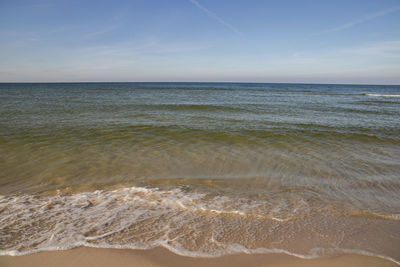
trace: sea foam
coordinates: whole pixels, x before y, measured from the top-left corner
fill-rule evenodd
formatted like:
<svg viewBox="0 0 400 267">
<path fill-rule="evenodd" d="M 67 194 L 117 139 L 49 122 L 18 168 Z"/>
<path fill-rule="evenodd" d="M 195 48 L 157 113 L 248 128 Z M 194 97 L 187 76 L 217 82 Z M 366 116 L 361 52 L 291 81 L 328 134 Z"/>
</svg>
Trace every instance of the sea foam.
<svg viewBox="0 0 400 267">
<path fill-rule="evenodd" d="M 353 217 L 339 217 L 327 210 L 317 213 L 307 200 L 287 202 L 277 202 L 255 199 L 223 196 L 189 191 L 184 188 L 164 190 L 158 188 L 130 187 L 107 191 L 101 190 L 71 194 L 60 193 L 50 196 L 32 195 L 0 196 L 0 255 L 20 255 L 49 250 L 63 250 L 81 246 L 94 247 L 145 249 L 162 246 L 180 255 L 199 257 L 211 257 L 235 253 L 284 253 L 305 258 L 311 258 L 349 253 L 354 253 L 384 257 L 396 261 L 395 254 L 374 244 L 372 236 L 359 234 L 360 224 L 364 231 L 372 233 L 377 231 L 376 227 L 383 227 L 386 232 L 379 237 L 392 247 L 397 247 L 398 224 L 397 220 L 385 220 L 377 218 Z M 354 240 L 359 239 L 360 243 L 354 244 Z M 345 237 L 351 235 L 351 240 Z"/>
</svg>

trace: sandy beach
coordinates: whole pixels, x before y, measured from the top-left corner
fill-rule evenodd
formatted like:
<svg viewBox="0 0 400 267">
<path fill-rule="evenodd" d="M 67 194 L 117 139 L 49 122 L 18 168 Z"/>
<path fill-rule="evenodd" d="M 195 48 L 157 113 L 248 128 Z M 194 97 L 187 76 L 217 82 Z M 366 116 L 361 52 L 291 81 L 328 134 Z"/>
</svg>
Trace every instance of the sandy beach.
<svg viewBox="0 0 400 267">
<path fill-rule="evenodd" d="M 154 1 L 98 1 L 0 0 L 0 267 L 17 266 L 30 267 L 189 266 L 247 267 L 258 266 L 322 266 L 353 267 L 400 266 L 400 0 L 318 1 L 214 1 L 208 0 Z"/>
<path fill-rule="evenodd" d="M 146 250 L 112 249 L 90 248 L 81 247 L 72 250 L 43 252 L 21 256 L 0 256 L 0 266 L 8 267 L 9 266 L 39 266 L 43 267 L 52 266 L 94 266 L 98 267 L 105 266 L 140 266 L 144 267 L 167 266 L 228 266 L 232 267 L 239 266 L 322 266 L 336 266 L 340 267 L 353 266 L 361 266 L 366 267 L 371 266 L 398 266 L 397 264 L 388 260 L 370 256 L 354 255 L 345 255 L 336 257 L 315 259 L 302 259 L 292 256 L 281 254 L 240 254 L 230 255 L 214 258 L 196 258 L 177 255 L 163 248 L 158 248 Z"/>
</svg>

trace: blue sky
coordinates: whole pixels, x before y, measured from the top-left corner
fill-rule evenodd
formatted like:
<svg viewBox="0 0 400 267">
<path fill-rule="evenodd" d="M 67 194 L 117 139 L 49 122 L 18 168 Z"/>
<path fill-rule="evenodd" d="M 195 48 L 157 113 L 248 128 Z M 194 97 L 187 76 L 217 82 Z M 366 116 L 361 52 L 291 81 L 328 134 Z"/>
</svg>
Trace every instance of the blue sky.
<svg viewBox="0 0 400 267">
<path fill-rule="evenodd" d="M 400 84 L 400 0 L 346 0 L 326 1 L 274 0 L 157 0 L 105 1 L 44 0 L 32 1 L 0 0 L 0 82 L 51 81 L 212 81 L 350 83 Z"/>
</svg>

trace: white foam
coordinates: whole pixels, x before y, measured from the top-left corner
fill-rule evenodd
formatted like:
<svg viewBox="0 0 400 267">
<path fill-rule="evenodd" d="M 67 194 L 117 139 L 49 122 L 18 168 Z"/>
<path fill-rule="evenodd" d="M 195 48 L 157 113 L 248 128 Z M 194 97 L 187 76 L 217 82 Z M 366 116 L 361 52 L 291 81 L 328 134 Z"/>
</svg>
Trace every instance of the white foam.
<svg viewBox="0 0 400 267">
<path fill-rule="evenodd" d="M 363 95 L 365 95 L 365 96 L 380 97 L 400 97 L 400 94 L 377 94 L 367 93 Z"/>
<path fill-rule="evenodd" d="M 215 254 L 209 254 L 198 251 L 192 251 L 172 246 L 165 242 L 159 244 L 154 246 L 145 246 L 123 245 L 94 245 L 81 242 L 74 245 L 63 247 L 51 247 L 23 252 L 15 250 L 4 251 L 6 250 L 0 250 L 0 256 L 19 256 L 32 254 L 45 251 L 60 251 L 67 250 L 79 247 L 99 248 L 122 249 L 147 250 L 159 247 L 165 248 L 177 255 L 201 258 L 214 258 L 226 255 L 231 255 L 243 253 L 251 255 L 252 254 L 284 254 L 303 259 L 316 259 L 324 257 L 330 257 L 327 254 L 321 255 L 321 251 L 325 251 L 328 249 L 318 248 L 314 248 L 310 250 L 310 254 L 301 254 L 282 249 L 272 249 L 264 248 L 250 249 L 238 244 L 231 244 L 228 249 L 221 253 Z M 390 257 L 366 251 L 353 249 L 348 249 L 332 248 L 328 250 L 332 256 L 347 254 L 352 254 L 365 256 L 376 257 L 393 262 L 400 265 L 400 261 L 394 259 Z"/>
<path fill-rule="evenodd" d="M 232 199 L 226 196 L 215 196 L 194 192 L 186 192 L 179 189 L 163 190 L 156 188 L 130 187 L 109 191 L 100 191 L 79 193 L 71 195 L 39 196 L 31 195 L 9 196 L 0 196 L 0 210 L 2 211 L 0 219 L 0 255 L 20 255 L 49 250 L 63 250 L 81 246 L 94 247 L 146 249 L 162 246 L 177 254 L 196 257 L 211 257 L 236 253 L 283 253 L 303 258 L 319 257 L 325 254 L 315 249 L 305 253 L 297 253 L 277 248 L 261 248 L 250 249 L 245 244 L 233 243 L 223 237 L 215 237 L 214 233 L 219 234 L 231 226 L 231 231 L 239 231 L 238 225 L 214 224 L 213 218 L 226 218 L 234 223 L 239 222 L 245 234 L 248 227 L 256 227 L 251 219 L 257 219 L 259 224 L 269 222 L 272 226 L 269 234 L 273 235 L 276 227 L 280 228 L 280 223 L 287 223 L 292 217 L 283 217 L 282 210 L 293 216 L 307 215 L 310 211 L 308 204 L 305 200 L 294 202 L 301 205 L 290 205 L 286 202 L 276 202 L 257 199 L 236 198 Z M 185 240 L 195 239 L 198 231 L 205 227 L 222 227 L 199 233 L 199 235 L 207 234 L 205 243 L 197 247 L 189 247 Z M 233 232 L 231 236 L 236 237 L 240 232 Z M 181 237 L 181 230 L 186 236 Z M 252 237 L 244 235 L 247 240 Z M 334 250 L 335 254 L 340 250 Z"/>
</svg>

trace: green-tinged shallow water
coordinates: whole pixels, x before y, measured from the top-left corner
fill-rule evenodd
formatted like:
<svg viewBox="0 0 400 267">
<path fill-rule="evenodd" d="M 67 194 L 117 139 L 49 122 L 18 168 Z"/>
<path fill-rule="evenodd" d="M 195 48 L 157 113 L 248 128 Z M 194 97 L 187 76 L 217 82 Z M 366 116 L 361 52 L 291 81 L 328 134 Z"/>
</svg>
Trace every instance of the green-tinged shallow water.
<svg viewBox="0 0 400 267">
<path fill-rule="evenodd" d="M 204 83 L 38 83 L 34 84 L 0 84 L 0 254 L 18 254 L 50 249 L 64 249 L 82 245 L 91 246 L 145 248 L 161 245 L 181 254 L 196 256 L 212 256 L 243 251 L 249 252 L 274 252 L 283 251 L 304 257 L 315 257 L 345 253 L 374 254 L 400 262 L 400 86 Z"/>
</svg>

